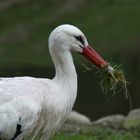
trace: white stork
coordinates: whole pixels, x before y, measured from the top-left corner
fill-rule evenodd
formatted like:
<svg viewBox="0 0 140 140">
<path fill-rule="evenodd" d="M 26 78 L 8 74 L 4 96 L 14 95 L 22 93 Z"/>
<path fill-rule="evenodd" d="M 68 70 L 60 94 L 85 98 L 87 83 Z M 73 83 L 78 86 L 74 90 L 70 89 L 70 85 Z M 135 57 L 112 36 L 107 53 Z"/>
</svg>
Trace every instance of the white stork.
<svg viewBox="0 0 140 140">
<path fill-rule="evenodd" d="M 99 68 L 107 66 L 107 62 L 91 48 L 88 44 L 87 40 L 82 32 L 77 28 L 71 25 L 64 24 L 59 26 L 53 30 L 49 37 L 49 51 L 55 66 L 56 73 L 53 79 L 40 78 L 26 77 L 2 78 L 0 78 L 0 140 L 27 140 L 28 138 L 32 140 L 47 140 L 59 129 L 66 119 L 72 109 L 76 98 L 77 92 L 77 76 L 71 53 L 72 52 L 77 52 L 83 55 Z"/>
</svg>

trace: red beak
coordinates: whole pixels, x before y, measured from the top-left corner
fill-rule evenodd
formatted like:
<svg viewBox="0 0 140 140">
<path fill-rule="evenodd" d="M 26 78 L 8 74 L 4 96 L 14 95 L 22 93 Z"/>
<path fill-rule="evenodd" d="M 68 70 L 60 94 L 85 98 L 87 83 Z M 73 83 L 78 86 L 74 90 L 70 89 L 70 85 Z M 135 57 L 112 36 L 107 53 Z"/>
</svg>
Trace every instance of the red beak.
<svg viewBox="0 0 140 140">
<path fill-rule="evenodd" d="M 108 64 L 94 49 L 88 45 L 88 46 L 83 48 L 83 52 L 81 54 L 84 56 L 90 61 L 97 66 L 97 67 L 102 68 L 106 67 Z"/>
</svg>

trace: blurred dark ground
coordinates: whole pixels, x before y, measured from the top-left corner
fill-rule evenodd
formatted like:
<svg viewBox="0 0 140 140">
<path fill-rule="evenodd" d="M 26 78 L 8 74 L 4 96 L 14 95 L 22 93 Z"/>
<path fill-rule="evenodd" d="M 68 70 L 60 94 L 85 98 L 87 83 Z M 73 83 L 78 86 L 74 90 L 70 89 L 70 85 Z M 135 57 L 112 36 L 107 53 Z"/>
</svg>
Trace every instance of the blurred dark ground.
<svg viewBox="0 0 140 140">
<path fill-rule="evenodd" d="M 41 1 L 33 0 L 1 0 L 0 3 L 0 77 L 24 76 L 45 77 L 53 78 L 54 74 L 54 70 L 52 62 L 48 52 L 47 44 L 47 40 L 50 33 L 56 26 L 66 23 L 72 24 L 80 28 L 85 34 L 90 44 L 109 61 L 112 61 L 118 64 L 123 64 L 127 79 L 131 83 L 128 88 L 131 95 L 132 104 L 132 108 L 136 108 L 140 107 L 140 94 L 139 92 L 140 88 L 139 84 L 140 76 L 140 0 L 65 0 L 39 0 Z M 74 109 L 79 111 L 89 116 L 90 118 L 95 119 L 110 114 L 127 114 L 130 109 L 130 103 L 128 99 L 127 101 L 122 93 L 110 99 L 103 94 L 100 88 L 99 81 L 99 77 L 95 75 L 95 70 L 84 72 L 84 68 L 81 64 L 83 63 L 90 67 L 92 66 L 83 58 L 80 55 L 74 54 L 75 63 L 77 68 L 79 83 L 78 97 Z"/>
</svg>

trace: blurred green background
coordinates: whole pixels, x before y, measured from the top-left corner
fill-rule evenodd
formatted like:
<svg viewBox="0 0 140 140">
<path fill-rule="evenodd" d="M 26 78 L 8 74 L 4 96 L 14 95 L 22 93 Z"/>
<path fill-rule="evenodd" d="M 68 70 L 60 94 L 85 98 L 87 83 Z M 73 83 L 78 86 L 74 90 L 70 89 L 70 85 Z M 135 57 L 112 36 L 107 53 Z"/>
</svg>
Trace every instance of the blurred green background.
<svg viewBox="0 0 140 140">
<path fill-rule="evenodd" d="M 140 76 L 140 0 L 1 0 L 0 3 L 0 77 L 22 76 L 47 77 L 52 78 L 54 75 L 54 68 L 48 52 L 48 37 L 50 33 L 56 26 L 67 23 L 72 24 L 80 28 L 85 34 L 89 42 L 103 57 L 109 61 L 112 61 L 118 64 L 123 64 L 127 79 L 131 83 L 128 88 L 131 95 L 132 103 L 132 108 L 136 108 L 140 107 L 140 88 L 139 84 Z M 94 70 L 83 72 L 84 68 L 81 63 L 83 63 L 90 67 L 92 66 L 87 60 L 76 54 L 74 54 L 75 63 L 77 68 L 79 84 L 78 97 L 74 107 L 74 109 L 89 116 L 93 120 L 106 115 L 119 113 L 126 114 L 130 109 L 129 99 L 127 101 L 122 93 L 112 98 L 108 97 L 105 97 L 100 88 L 99 81 L 99 77 L 95 75 L 96 70 Z"/>
</svg>

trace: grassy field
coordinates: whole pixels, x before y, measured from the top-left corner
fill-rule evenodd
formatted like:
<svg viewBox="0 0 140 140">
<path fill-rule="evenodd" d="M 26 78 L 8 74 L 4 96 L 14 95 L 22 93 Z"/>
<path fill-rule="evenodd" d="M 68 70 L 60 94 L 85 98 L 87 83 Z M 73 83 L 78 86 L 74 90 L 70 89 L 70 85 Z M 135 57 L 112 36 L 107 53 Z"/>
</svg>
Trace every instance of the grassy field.
<svg viewBox="0 0 140 140">
<path fill-rule="evenodd" d="M 94 127 L 91 127 L 87 129 L 84 128 L 84 130 L 78 132 L 72 133 L 67 133 L 69 132 L 65 133 L 63 132 L 59 134 L 58 134 L 51 139 L 52 140 L 139 140 L 140 138 L 139 129 L 137 128 L 135 128 L 127 130 L 121 128 L 119 129 L 109 128 L 111 127 L 92 126 Z"/>
<path fill-rule="evenodd" d="M 109 134 L 107 134 L 103 136 L 102 135 L 98 135 L 94 134 L 96 135 L 88 134 L 89 135 L 84 134 L 72 135 L 67 135 L 61 134 L 63 135 L 56 136 L 52 139 L 50 140 L 139 140 L 139 138 L 137 137 L 135 137 L 130 134 L 120 134 L 114 133 L 112 134 L 107 135 Z"/>
</svg>

